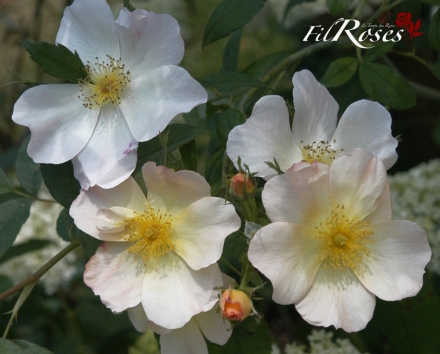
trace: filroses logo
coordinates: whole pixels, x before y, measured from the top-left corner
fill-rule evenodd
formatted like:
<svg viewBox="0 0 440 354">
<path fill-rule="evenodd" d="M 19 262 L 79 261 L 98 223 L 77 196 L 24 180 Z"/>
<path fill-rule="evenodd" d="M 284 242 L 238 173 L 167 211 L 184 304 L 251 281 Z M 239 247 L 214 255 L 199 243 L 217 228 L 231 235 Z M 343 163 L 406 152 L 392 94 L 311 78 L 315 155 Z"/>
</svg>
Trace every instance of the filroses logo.
<svg viewBox="0 0 440 354">
<path fill-rule="evenodd" d="M 347 19 L 341 18 L 336 21 L 326 30 L 320 25 L 316 26 L 311 26 L 308 32 L 302 40 L 306 42 L 311 40 L 318 41 L 337 41 L 344 32 L 354 45 L 363 49 L 369 49 L 374 47 L 374 45 L 369 46 L 365 46 L 360 43 L 368 41 L 374 43 L 379 41 L 388 42 L 398 42 L 402 39 L 402 35 L 406 30 L 409 34 L 412 42 L 414 37 L 424 34 L 418 31 L 422 22 L 419 18 L 415 23 L 411 20 L 412 16 L 410 12 L 398 12 L 394 25 L 383 21 L 377 24 L 373 23 L 362 23 L 355 19 Z M 356 30 L 360 27 L 366 29 L 359 34 Z"/>
<path fill-rule="evenodd" d="M 409 34 L 411 39 L 411 41 L 413 41 L 413 37 L 417 37 L 423 34 L 425 32 L 422 32 L 418 31 L 420 27 L 421 23 L 421 19 L 417 20 L 415 24 L 414 23 L 411 19 L 413 15 L 409 12 L 401 12 L 397 14 L 396 19 L 396 26 L 400 28 L 405 27 Z"/>
</svg>

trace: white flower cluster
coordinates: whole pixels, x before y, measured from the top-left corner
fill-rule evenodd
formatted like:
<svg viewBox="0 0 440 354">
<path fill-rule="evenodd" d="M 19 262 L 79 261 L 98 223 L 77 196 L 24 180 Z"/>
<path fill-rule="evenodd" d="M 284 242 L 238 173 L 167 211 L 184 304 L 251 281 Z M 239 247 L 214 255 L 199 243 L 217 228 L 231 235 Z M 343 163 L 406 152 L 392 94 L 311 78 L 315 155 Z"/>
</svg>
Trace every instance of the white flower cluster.
<svg viewBox="0 0 440 354">
<path fill-rule="evenodd" d="M 393 202 L 393 219 L 407 219 L 415 222 L 421 226 L 427 233 L 429 242 L 433 253 L 432 259 L 428 264 L 428 269 L 439 274 L 440 274 L 440 172 L 440 159 L 434 159 L 427 163 L 423 163 L 418 166 L 413 168 L 406 172 L 397 173 L 389 178 Z"/>
<path fill-rule="evenodd" d="M 62 249 L 69 244 L 59 237 L 56 230 L 56 221 L 62 206 L 56 203 L 49 203 L 36 201 L 32 204 L 29 218 L 22 227 L 20 232 L 16 239 L 14 246 L 21 244 L 33 239 L 43 240 L 47 240 L 52 243 L 41 249 L 34 251 L 12 258 L 1 265 L 1 269 L 0 273 L 10 278 L 15 284 L 29 277 Z M 77 257 L 75 253 L 70 253 L 61 260 L 42 277 L 40 281 L 44 287 L 47 294 L 50 295 L 57 291 L 61 285 L 71 279 L 76 271 L 76 264 Z M 49 192 L 43 191 L 39 194 L 43 198 L 49 198 Z"/>
<path fill-rule="evenodd" d="M 332 331 L 327 332 L 324 330 L 312 330 L 312 333 L 307 337 L 309 341 L 309 349 L 307 349 L 305 345 L 298 345 L 294 342 L 286 345 L 284 352 L 286 354 L 307 354 L 305 353 L 314 354 L 361 354 L 361 352 L 351 343 L 349 339 L 338 339 L 331 341 L 334 334 Z M 280 354 L 281 350 L 274 344 L 272 354 Z"/>
</svg>

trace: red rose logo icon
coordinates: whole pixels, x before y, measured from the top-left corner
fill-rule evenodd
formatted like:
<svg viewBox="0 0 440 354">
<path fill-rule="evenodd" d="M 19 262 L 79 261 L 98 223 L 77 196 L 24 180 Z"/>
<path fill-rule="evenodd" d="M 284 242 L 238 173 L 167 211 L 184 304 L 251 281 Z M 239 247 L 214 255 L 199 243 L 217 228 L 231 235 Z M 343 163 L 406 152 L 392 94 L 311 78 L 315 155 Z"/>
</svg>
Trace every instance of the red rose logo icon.
<svg viewBox="0 0 440 354">
<path fill-rule="evenodd" d="M 420 36 L 424 33 L 417 30 L 419 29 L 421 24 L 421 19 L 417 20 L 415 24 L 414 23 L 411 19 L 413 15 L 409 12 L 401 12 L 397 14 L 395 22 L 397 27 L 405 27 L 409 34 L 411 39 L 412 42 L 414 37 Z"/>
<path fill-rule="evenodd" d="M 408 26 L 411 22 L 411 20 L 412 16 L 410 12 L 401 12 L 397 14 L 396 21 L 396 26 L 399 27 Z"/>
</svg>

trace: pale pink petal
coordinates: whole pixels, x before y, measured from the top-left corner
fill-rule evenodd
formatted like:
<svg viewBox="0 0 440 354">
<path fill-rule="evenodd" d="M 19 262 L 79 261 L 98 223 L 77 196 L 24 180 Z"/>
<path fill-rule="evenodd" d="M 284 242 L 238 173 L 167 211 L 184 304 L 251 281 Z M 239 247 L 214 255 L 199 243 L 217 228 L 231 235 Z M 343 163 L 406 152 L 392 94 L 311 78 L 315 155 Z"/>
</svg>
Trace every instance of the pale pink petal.
<svg viewBox="0 0 440 354">
<path fill-rule="evenodd" d="M 36 163 L 51 163 L 58 164 L 70 160 L 84 148 L 92 135 L 98 118 L 99 110 L 90 110 L 85 108 L 82 101 L 78 98 L 80 91 L 79 85 L 64 84 L 66 85 L 41 85 L 25 91 L 15 104 L 12 118 L 15 123 L 28 126 L 31 131 L 31 138 L 28 148 L 28 154 Z"/>
<path fill-rule="evenodd" d="M 355 149 L 352 153 L 340 155 L 330 166 L 329 182 L 331 199 L 333 207 L 338 205 L 344 206 L 346 218 L 351 219 L 357 217 L 362 220 L 370 214 L 374 212 L 378 205 L 380 197 L 386 192 L 387 180 L 386 170 L 381 160 L 371 154 L 371 153 L 361 149 Z"/>
<path fill-rule="evenodd" d="M 144 262 L 139 258 L 127 252 L 127 248 L 131 245 L 130 243 L 112 242 L 103 242 L 95 254 L 86 265 L 84 276 L 84 281 L 93 291 L 95 295 L 99 295 L 103 303 L 114 312 L 121 312 L 140 303 L 141 299 L 142 286 L 145 273 Z"/>
<path fill-rule="evenodd" d="M 383 193 L 377 201 L 377 206 L 375 210 L 366 218 L 370 223 L 372 225 L 383 222 L 391 221 L 392 217 L 392 207 L 391 194 L 389 184 L 387 180 L 386 186 Z"/>
<path fill-rule="evenodd" d="M 293 98 L 295 113 L 292 126 L 292 131 L 295 143 L 297 146 L 302 140 L 304 145 L 312 144 L 313 142 L 330 141 L 335 131 L 337 122 L 338 104 L 323 85 L 319 83 L 310 71 L 305 70 L 294 73 L 293 80 Z"/>
<path fill-rule="evenodd" d="M 161 354 L 177 354 L 175 353 L 184 354 L 208 354 L 208 350 L 207 345 L 194 319 L 192 319 L 181 328 L 174 330 L 168 334 L 162 335 L 160 338 Z"/>
<path fill-rule="evenodd" d="M 216 312 L 218 308 L 216 304 L 212 309 L 206 312 L 203 312 L 193 317 L 204 336 L 206 338 L 211 342 L 217 344 L 222 345 L 226 344 L 226 343 L 232 334 L 232 328 L 231 323 L 223 318 L 219 312 Z"/>
<path fill-rule="evenodd" d="M 432 253 L 428 243 L 426 232 L 413 222 L 400 220 L 381 223 L 370 227 L 374 234 L 370 237 L 376 242 L 368 244 L 367 248 L 371 252 L 368 257 L 364 257 L 362 263 L 356 268 L 355 272 L 359 279 L 366 288 L 380 298 L 389 301 L 400 300 L 407 297 L 415 296 L 422 287 L 424 270 L 431 257 Z"/>
<path fill-rule="evenodd" d="M 279 96 L 270 95 L 262 97 L 255 105 L 252 114 L 244 124 L 237 126 L 230 131 L 226 150 L 229 157 L 238 170 L 237 160 L 240 155 L 243 164 L 247 164 L 252 172 L 258 172 L 257 176 L 262 177 L 276 175 L 276 171 L 270 168 L 265 162 L 267 161 L 273 163 L 275 158 L 283 171 L 287 170 L 293 163 L 302 161 L 302 156 L 298 146 L 294 144 L 289 123 L 289 114 L 284 99 Z"/>
<path fill-rule="evenodd" d="M 112 12 L 109 6 L 105 0 L 75 0 L 72 5 L 66 7 L 64 13 L 56 39 L 56 43 L 60 43 L 68 48 L 73 52 L 77 52 L 84 64 L 88 61 L 93 63 L 96 61 L 95 57 L 99 57 L 100 61 L 107 59 L 105 55 L 109 55 L 116 59 L 120 59 L 120 53 L 118 37 Z"/>
<path fill-rule="evenodd" d="M 126 8 L 122 9 L 118 19 L 116 27 L 119 36 L 121 51 L 121 57 L 126 69 L 130 71 L 133 77 L 138 77 L 157 67 L 165 65 L 178 65 L 183 58 L 184 50 L 184 43 L 180 33 L 180 29 L 176 19 L 166 14 L 157 14 L 143 10 L 136 10 L 130 13 Z"/>
<path fill-rule="evenodd" d="M 180 67 L 169 65 L 165 65 L 146 72 L 142 76 L 136 77 L 132 77 L 131 81 L 124 89 L 122 96 L 122 101 L 119 106 L 125 117 L 132 133 L 137 141 L 146 141 L 158 135 L 177 114 L 191 111 L 194 107 L 206 102 L 207 98 L 207 92 L 198 82 L 189 75 L 187 71 Z"/>
<path fill-rule="evenodd" d="M 98 122 L 92 135 L 89 141 L 85 147 L 73 161 L 75 176 L 79 181 L 83 189 L 87 189 L 95 185 L 101 186 L 103 188 L 110 188 L 114 187 L 129 177 L 135 168 L 137 157 L 137 143 L 130 131 L 124 117 L 118 107 L 110 104 L 101 107 Z"/>
<path fill-rule="evenodd" d="M 192 269 L 197 270 L 216 262 L 220 257 L 222 253 L 225 238 L 230 234 L 238 230 L 241 225 L 241 221 L 236 212 L 232 204 L 226 204 L 224 199 L 211 197 L 207 197 L 196 201 L 174 216 L 172 222 L 174 233 L 172 240 L 175 247 L 175 252 L 181 256 Z"/>
<path fill-rule="evenodd" d="M 142 167 L 142 171 L 146 187 L 148 191 L 148 201 L 155 210 L 160 209 L 169 214 L 175 214 L 182 210 L 194 202 L 202 198 L 210 196 L 210 186 L 200 174 L 190 171 L 183 170 L 176 172 L 172 169 L 162 166 L 158 166 L 153 162 L 148 162 Z"/>
<path fill-rule="evenodd" d="M 308 164 L 301 164 L 302 169 L 291 168 L 284 174 L 273 178 L 267 182 L 262 193 L 263 203 L 267 214 L 272 222 L 281 221 L 289 222 L 313 228 L 330 215 L 331 206 L 329 193 L 328 180 L 328 173 L 329 169 L 328 165 L 321 163 L 313 163 L 312 165 Z"/>
<path fill-rule="evenodd" d="M 264 227 L 258 231 L 250 242 L 248 256 L 251 263 L 271 281 L 274 289 L 273 296 L 274 301 L 281 304 L 292 304 L 302 299 L 309 290 L 312 284 L 320 266 L 317 254 L 321 241 L 313 237 L 314 230 L 305 229 L 304 227 L 286 222 L 275 222 Z"/>
<path fill-rule="evenodd" d="M 349 152 L 356 148 L 361 148 L 370 152 L 381 159 L 387 169 L 388 169 L 396 162 L 397 158 L 396 148 L 398 144 L 397 140 L 391 135 L 391 117 L 389 113 L 383 106 L 378 103 L 365 100 L 361 100 L 351 104 L 346 110 L 339 121 L 338 126 L 331 142 L 332 148 L 338 150 L 343 148 L 345 152 Z"/>
<path fill-rule="evenodd" d="M 168 334 L 173 330 L 168 329 L 158 326 L 152 322 L 148 319 L 143 308 L 142 304 L 138 304 L 138 305 L 132 308 L 127 309 L 128 316 L 130 320 L 134 326 L 137 331 L 141 332 L 145 332 L 150 329 L 159 334 Z"/>
<path fill-rule="evenodd" d="M 104 226 L 104 219 L 97 214 L 99 210 L 105 208 L 111 208 L 115 206 L 123 207 L 132 210 L 143 211 L 147 205 L 146 199 L 141 189 L 133 179 L 129 178 L 116 187 L 111 189 L 106 190 L 99 187 L 93 187 L 86 191 L 82 190 L 77 198 L 73 202 L 69 212 L 78 228 L 88 234 L 98 239 L 110 241 L 120 241 L 121 233 L 111 233 L 99 231 L 98 226 Z M 110 221 L 108 225 L 110 228 Z"/>
<path fill-rule="evenodd" d="M 362 286 L 349 267 L 343 270 L 335 269 L 329 265 L 327 269 L 322 265 L 316 276 L 312 287 L 305 297 L 294 305 L 304 320 L 313 325 L 327 327 L 333 325 L 336 329 L 341 328 L 347 332 L 352 332 L 364 329 L 372 317 L 375 306 L 375 296 Z"/>
<path fill-rule="evenodd" d="M 219 300 L 214 296 L 217 292 L 213 288 L 222 285 L 222 279 L 217 263 L 194 272 L 182 259 L 173 252 L 170 252 L 158 258 L 149 260 L 144 269 L 145 272 L 142 291 L 142 304 L 149 320 L 160 326 L 170 329 L 180 328 L 191 319 L 191 317 L 201 312 L 209 310 Z"/>
</svg>

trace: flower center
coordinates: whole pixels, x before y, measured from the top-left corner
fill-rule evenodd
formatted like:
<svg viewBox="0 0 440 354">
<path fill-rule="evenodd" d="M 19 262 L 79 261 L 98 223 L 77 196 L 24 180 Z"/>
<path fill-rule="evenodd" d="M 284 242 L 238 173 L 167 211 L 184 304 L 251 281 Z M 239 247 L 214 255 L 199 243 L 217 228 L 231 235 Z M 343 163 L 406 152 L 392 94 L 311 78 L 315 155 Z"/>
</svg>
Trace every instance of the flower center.
<svg viewBox="0 0 440 354">
<path fill-rule="evenodd" d="M 120 59 L 116 60 L 110 56 L 107 56 L 110 62 L 99 62 L 97 56 L 94 64 L 88 61 L 86 66 L 87 76 L 85 79 L 79 79 L 79 83 L 81 90 L 81 94 L 77 97 L 84 102 L 83 107 L 91 109 L 95 109 L 109 103 L 118 104 L 121 102 L 121 94 L 124 88 L 130 81 L 131 75 L 129 71 L 125 72 L 125 66 L 122 64 Z"/>
<path fill-rule="evenodd" d="M 307 145 L 303 145 L 303 141 L 300 141 L 299 147 L 303 157 L 303 161 L 310 163 L 317 162 L 321 162 L 330 165 L 336 157 L 337 151 L 332 149 L 331 148 L 329 142 L 322 141 L 318 142 L 315 141 L 311 144 Z"/>
<path fill-rule="evenodd" d="M 126 234 L 123 236 L 125 241 L 134 242 L 134 243 L 127 251 L 141 257 L 144 261 L 148 261 L 151 257 L 159 257 L 175 249 L 174 245 L 170 239 L 172 235 L 172 220 L 170 215 L 166 214 L 161 214 L 159 209 L 157 212 L 150 208 L 141 214 L 136 212 L 134 218 L 130 219 L 125 222 L 125 228 Z"/>
<path fill-rule="evenodd" d="M 315 227 L 318 233 L 317 238 L 323 240 L 318 252 L 320 262 L 324 261 L 327 268 L 327 261 L 333 268 L 342 270 L 347 267 L 355 269 L 357 263 L 361 262 L 363 255 L 369 256 L 369 252 L 366 246 L 369 242 L 376 242 L 368 237 L 374 233 L 366 227 L 369 227 L 369 222 L 360 221 L 358 216 L 350 220 L 344 215 L 344 206 L 337 205 L 325 222 L 326 223 L 320 223 L 319 227 Z"/>
</svg>

